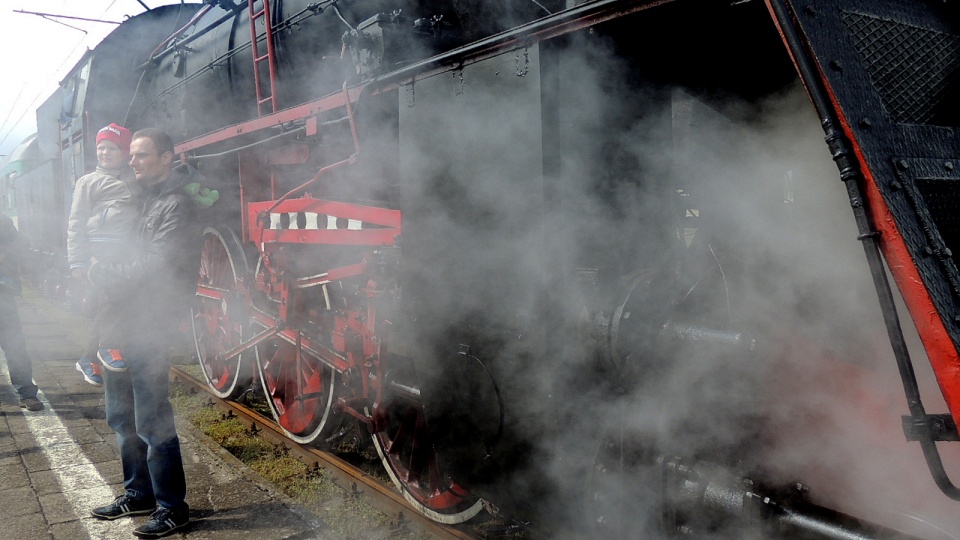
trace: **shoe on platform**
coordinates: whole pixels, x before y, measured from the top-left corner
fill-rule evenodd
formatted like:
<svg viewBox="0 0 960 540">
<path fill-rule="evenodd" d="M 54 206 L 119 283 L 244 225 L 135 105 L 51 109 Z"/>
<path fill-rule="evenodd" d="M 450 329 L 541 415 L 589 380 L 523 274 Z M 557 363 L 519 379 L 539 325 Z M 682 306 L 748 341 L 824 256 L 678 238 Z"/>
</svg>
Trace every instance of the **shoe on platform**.
<svg viewBox="0 0 960 540">
<path fill-rule="evenodd" d="M 112 503 L 94 509 L 90 512 L 93 516 L 102 519 L 111 520 L 130 515 L 139 515 L 152 513 L 156 508 L 155 502 L 139 499 L 135 499 L 126 494 L 124 494 L 115 498 Z"/>
<path fill-rule="evenodd" d="M 124 372 L 127 368 L 127 364 L 120 350 L 120 349 L 99 348 L 97 355 L 99 360 L 106 369 L 116 372 Z"/>
<path fill-rule="evenodd" d="M 103 385 L 103 381 L 102 376 L 98 373 L 99 370 L 97 365 L 89 361 L 84 357 L 79 360 L 75 365 L 75 368 L 82 374 L 85 381 L 92 385 L 99 387 Z"/>
<path fill-rule="evenodd" d="M 141 538 L 155 538 L 165 536 L 186 525 L 189 523 L 189 511 L 185 503 L 183 509 L 173 510 L 159 506 L 153 513 L 148 521 L 133 531 L 134 535 Z"/>
<path fill-rule="evenodd" d="M 37 397 L 33 397 L 20 398 L 20 407 L 32 412 L 36 412 L 41 411 L 45 408 L 43 404 Z"/>
</svg>

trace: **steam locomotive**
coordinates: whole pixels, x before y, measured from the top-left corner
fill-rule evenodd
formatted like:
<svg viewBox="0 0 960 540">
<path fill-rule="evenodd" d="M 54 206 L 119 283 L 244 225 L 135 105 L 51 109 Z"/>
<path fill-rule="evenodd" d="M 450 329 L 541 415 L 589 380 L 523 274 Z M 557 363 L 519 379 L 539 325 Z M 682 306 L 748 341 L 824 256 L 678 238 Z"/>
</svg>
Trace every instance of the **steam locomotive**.
<svg viewBox="0 0 960 540">
<path fill-rule="evenodd" d="M 29 212 L 30 203 L 62 209 L 73 181 L 93 166 L 95 129 L 110 122 L 161 127 L 175 137 L 179 159 L 198 167 L 221 197 L 206 218 L 196 302 L 189 317 L 198 357 L 211 390 L 228 399 L 261 389 L 274 418 L 292 440 L 328 446 L 370 444 L 403 495 L 425 515 L 448 524 L 488 518 L 513 526 L 533 518 L 553 537 L 840 538 L 957 538 L 957 426 L 960 415 L 960 273 L 952 256 L 957 240 L 960 33 L 956 3 L 938 0 L 594 0 L 590 1 L 214 0 L 156 8 L 125 21 L 83 60 L 38 112 L 38 138 L 55 164 L 46 181 L 20 182 L 18 190 L 52 186 L 46 196 L 18 194 L 22 230 L 55 259 L 62 251 L 64 212 Z M 924 400 L 945 412 L 927 413 Z"/>
</svg>

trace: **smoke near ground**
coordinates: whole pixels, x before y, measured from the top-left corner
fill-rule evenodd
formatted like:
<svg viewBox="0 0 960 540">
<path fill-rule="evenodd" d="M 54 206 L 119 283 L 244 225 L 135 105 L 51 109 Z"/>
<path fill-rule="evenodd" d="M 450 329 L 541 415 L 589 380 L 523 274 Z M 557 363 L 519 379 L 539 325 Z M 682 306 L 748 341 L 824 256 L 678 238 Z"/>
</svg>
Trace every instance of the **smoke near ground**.
<svg viewBox="0 0 960 540">
<path fill-rule="evenodd" d="M 906 410 L 875 293 L 844 188 L 825 145 L 815 114 L 798 82 L 757 101 L 642 80 L 599 39 L 586 54 L 559 54 L 559 81 L 551 81 L 551 52 L 531 47 L 433 80 L 419 81 L 401 91 L 401 154 L 405 162 L 405 300 L 421 306 L 413 312 L 433 322 L 419 329 L 418 340 L 448 352 L 467 341 L 508 397 L 506 425 L 529 438 L 498 455 L 509 475 L 488 482 L 520 499 L 549 501 L 560 512 L 552 521 L 564 523 L 586 513 L 603 520 L 616 510 L 631 513 L 632 524 L 652 534 L 659 513 L 652 455 L 678 455 L 720 464 L 737 473 L 780 483 L 805 482 L 813 502 L 922 536 L 957 528 L 952 505 L 933 485 L 917 446 L 903 442 L 899 418 Z M 599 353 L 576 327 L 590 319 L 609 321 L 624 304 L 634 319 L 624 319 L 614 368 L 600 337 Z M 638 467 L 597 475 L 611 457 L 603 447 L 623 443 L 635 445 L 615 456 Z M 437 373 L 420 373 L 437 386 L 452 384 L 441 361 Z M 577 272 L 593 273 L 603 285 L 595 288 L 577 281 Z M 689 339 L 691 327 L 715 339 Z M 549 117 L 550 104 L 560 104 L 558 119 Z M 571 496 L 551 498 L 547 485 Z M 557 96 L 539 89 L 556 83 Z"/>
</svg>

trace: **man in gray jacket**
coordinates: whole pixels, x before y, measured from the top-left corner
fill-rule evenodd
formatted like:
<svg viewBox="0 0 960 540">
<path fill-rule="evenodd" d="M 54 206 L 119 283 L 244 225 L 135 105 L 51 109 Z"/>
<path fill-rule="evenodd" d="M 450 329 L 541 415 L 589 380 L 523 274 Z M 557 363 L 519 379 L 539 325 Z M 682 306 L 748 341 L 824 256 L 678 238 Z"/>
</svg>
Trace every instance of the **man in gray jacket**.
<svg viewBox="0 0 960 540">
<path fill-rule="evenodd" d="M 125 262 L 111 264 L 95 261 L 89 271 L 90 280 L 97 289 L 119 291 L 123 300 L 122 306 L 124 366 L 111 365 L 109 359 L 104 360 L 107 422 L 118 435 L 125 491 L 111 503 L 93 510 L 93 516 L 103 519 L 114 519 L 128 515 L 151 513 L 150 520 L 133 531 L 139 537 L 162 537 L 186 525 L 189 520 L 184 469 L 171 405 L 168 398 L 169 345 L 180 321 L 188 310 L 196 289 L 201 245 L 200 227 L 196 215 L 198 204 L 184 187 L 202 178 L 196 170 L 186 165 L 173 168 L 174 146 L 169 136 L 155 128 L 135 132 L 131 145 L 131 165 L 143 190 L 141 218 L 136 229 L 137 247 L 135 254 Z"/>
</svg>

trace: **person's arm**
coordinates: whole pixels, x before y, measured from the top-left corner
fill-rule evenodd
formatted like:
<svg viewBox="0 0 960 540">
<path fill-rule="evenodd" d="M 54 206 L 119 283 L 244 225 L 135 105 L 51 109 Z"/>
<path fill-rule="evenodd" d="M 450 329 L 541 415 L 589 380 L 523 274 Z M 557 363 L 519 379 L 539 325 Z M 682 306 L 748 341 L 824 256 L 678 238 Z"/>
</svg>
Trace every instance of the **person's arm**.
<svg viewBox="0 0 960 540">
<path fill-rule="evenodd" d="M 0 214 L 0 263 L 9 255 L 14 256 L 13 252 L 22 247 L 21 239 L 17 230 L 13 223 L 12 219 L 5 215 Z"/>
<path fill-rule="evenodd" d="M 0 290 L 20 295 L 20 287 L 17 275 L 18 270 L 16 266 L 17 262 L 17 256 L 25 246 L 22 238 L 11 220 L 8 216 L 0 214 L 0 266 Z M 3 264 L 8 258 L 11 259 L 8 264 Z M 6 275 L 2 272 L 10 272 Z"/>
<path fill-rule="evenodd" d="M 69 216 L 67 224 L 67 256 L 69 268 L 75 277 L 79 277 L 86 273 L 89 263 L 90 256 L 89 243 L 86 227 L 89 220 L 91 209 L 90 184 L 85 176 L 76 182 Z"/>
<path fill-rule="evenodd" d="M 148 244 L 140 247 L 139 255 L 132 261 L 116 264 L 97 263 L 91 266 L 89 273 L 90 280 L 98 287 L 119 287 L 146 283 L 154 276 L 165 275 L 172 271 L 171 265 L 176 264 L 182 254 L 182 250 L 189 249 L 194 237 L 193 232 L 193 202 L 182 199 L 176 199 L 163 207 L 159 213 L 147 217 L 153 221 L 153 233 Z"/>
</svg>

